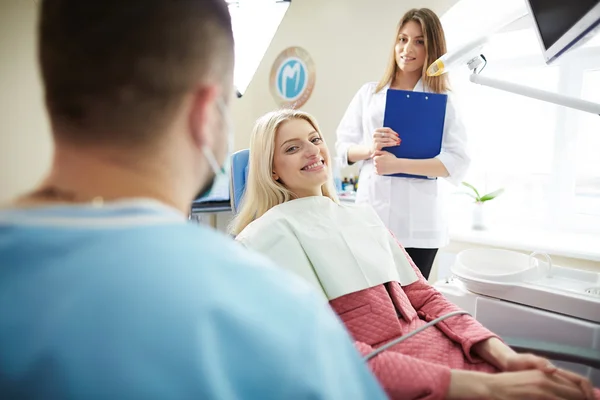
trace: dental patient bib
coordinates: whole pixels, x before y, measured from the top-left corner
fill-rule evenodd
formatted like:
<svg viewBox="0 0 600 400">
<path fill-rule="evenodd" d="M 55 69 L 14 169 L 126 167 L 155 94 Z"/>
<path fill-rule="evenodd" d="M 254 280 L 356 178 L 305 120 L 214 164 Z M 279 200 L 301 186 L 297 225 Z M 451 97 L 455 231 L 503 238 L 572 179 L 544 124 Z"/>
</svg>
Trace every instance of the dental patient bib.
<svg viewBox="0 0 600 400">
<path fill-rule="evenodd" d="M 316 287 L 330 300 L 387 282 L 396 281 L 405 286 L 418 280 L 405 253 L 371 207 L 367 205 L 339 205 L 326 196 L 315 196 L 289 201 L 272 208 L 260 218 L 251 223 L 235 238 L 249 248 L 264 254 L 275 262 L 278 266 L 299 275 Z"/>
</svg>

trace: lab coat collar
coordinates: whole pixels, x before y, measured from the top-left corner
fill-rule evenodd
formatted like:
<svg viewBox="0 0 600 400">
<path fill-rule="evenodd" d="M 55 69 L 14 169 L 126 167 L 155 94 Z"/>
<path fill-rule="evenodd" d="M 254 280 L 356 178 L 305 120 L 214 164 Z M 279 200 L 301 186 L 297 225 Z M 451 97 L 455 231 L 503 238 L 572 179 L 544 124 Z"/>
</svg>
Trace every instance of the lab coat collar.
<svg viewBox="0 0 600 400">
<path fill-rule="evenodd" d="M 425 92 L 424 85 L 422 78 L 418 80 L 418 81 L 413 89 L 413 91 L 420 92 Z"/>
<path fill-rule="evenodd" d="M 425 90 L 424 84 L 422 78 L 420 78 L 416 84 L 413 89 L 413 91 L 418 92 L 430 92 L 430 90 Z M 386 93 L 387 91 L 390 87 L 390 83 L 387 83 L 379 93 Z"/>
</svg>

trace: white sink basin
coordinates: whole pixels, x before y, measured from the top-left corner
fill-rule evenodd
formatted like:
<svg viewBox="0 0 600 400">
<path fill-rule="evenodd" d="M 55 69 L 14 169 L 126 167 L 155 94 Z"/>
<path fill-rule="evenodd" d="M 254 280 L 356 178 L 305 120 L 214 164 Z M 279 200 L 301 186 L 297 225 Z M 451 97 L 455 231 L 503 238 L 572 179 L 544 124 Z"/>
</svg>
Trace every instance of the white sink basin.
<svg viewBox="0 0 600 400">
<path fill-rule="evenodd" d="M 451 271 L 465 284 L 468 290 L 480 294 L 580 318 L 600 323 L 600 273 L 579 270 L 552 265 L 550 258 L 546 255 L 548 262 L 542 262 L 536 258 L 512 251 L 491 249 L 470 249 L 460 252 Z"/>
</svg>

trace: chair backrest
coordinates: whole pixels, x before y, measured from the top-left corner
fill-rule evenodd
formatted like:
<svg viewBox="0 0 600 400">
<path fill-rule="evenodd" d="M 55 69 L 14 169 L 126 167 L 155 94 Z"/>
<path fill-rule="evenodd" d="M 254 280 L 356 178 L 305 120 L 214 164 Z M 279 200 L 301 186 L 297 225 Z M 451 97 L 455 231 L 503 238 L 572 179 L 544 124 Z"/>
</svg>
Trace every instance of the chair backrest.
<svg viewBox="0 0 600 400">
<path fill-rule="evenodd" d="M 248 174 L 249 149 L 245 149 L 234 153 L 231 157 L 231 186 L 230 184 L 231 192 L 231 205 L 233 213 L 237 214 L 245 190 Z"/>
</svg>

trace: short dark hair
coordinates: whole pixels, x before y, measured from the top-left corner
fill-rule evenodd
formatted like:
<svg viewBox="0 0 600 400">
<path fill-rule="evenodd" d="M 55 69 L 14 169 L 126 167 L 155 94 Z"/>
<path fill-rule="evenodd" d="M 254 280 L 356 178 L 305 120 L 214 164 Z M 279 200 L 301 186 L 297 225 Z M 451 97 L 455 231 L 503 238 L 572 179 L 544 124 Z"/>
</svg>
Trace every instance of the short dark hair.
<svg viewBox="0 0 600 400">
<path fill-rule="evenodd" d="M 231 78 L 233 73 L 234 51 L 231 19 L 225 0 L 42 0 L 39 28 L 39 57 L 47 107 L 57 135 L 62 135 L 71 142 L 86 143 L 125 143 L 139 145 L 154 138 L 148 136 L 167 125 L 185 95 L 199 82 L 214 82 L 223 84 L 225 89 L 233 91 Z"/>
</svg>

